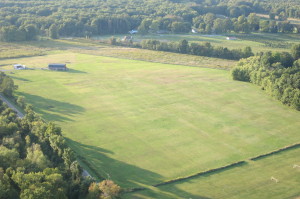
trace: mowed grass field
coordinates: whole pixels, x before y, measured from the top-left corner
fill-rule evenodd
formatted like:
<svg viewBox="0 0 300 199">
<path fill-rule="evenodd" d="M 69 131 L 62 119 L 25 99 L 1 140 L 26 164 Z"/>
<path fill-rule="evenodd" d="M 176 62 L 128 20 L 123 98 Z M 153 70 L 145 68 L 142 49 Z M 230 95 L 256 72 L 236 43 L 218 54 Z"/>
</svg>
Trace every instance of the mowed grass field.
<svg viewBox="0 0 300 199">
<path fill-rule="evenodd" d="M 163 181 L 193 174 L 202 171 L 218 167 L 274 150 L 299 141 L 300 113 L 287 107 L 272 99 L 257 87 L 251 84 L 231 80 L 230 76 L 228 71 L 121 59 L 67 52 L 43 56 L 18 59 L 17 61 L 30 67 L 41 68 L 46 67 L 47 63 L 67 63 L 71 70 L 67 72 L 59 72 L 36 69 L 31 70 L 7 72 L 16 82 L 19 86 L 18 95 L 23 95 L 46 120 L 54 121 L 61 126 L 70 146 L 81 156 L 85 158 L 94 169 L 104 177 L 109 177 L 125 188 L 137 187 L 159 183 Z M 3 62 L 15 62 L 15 60 L 4 60 Z"/>
<path fill-rule="evenodd" d="M 300 148 L 290 150 L 255 161 L 251 161 L 244 165 L 226 170 L 224 171 L 211 174 L 207 174 L 200 177 L 190 179 L 183 182 L 162 186 L 158 188 L 151 187 L 146 191 L 141 191 L 124 195 L 124 198 L 133 199 L 163 198 L 168 199 L 176 199 L 189 198 L 196 199 L 219 198 L 238 199 L 242 198 L 257 199 L 264 199 L 268 198 L 277 199 L 289 198 L 294 199 L 299 198 L 300 194 L 300 167 L 295 166 L 300 164 L 299 153 L 300 155 Z M 271 180 L 272 177 L 279 181 Z"/>
<path fill-rule="evenodd" d="M 216 58 L 199 56 L 189 55 L 167 52 L 152 51 L 150 50 L 113 46 L 97 42 L 98 41 L 76 38 L 74 39 L 69 39 L 51 40 L 47 39 L 39 41 L 23 42 L 16 44 L 1 42 L 0 45 L 0 70 L 11 70 L 13 64 L 20 63 L 17 58 L 37 56 L 39 55 L 56 54 L 66 51 L 71 52 L 76 52 L 88 54 L 128 59 L 170 64 L 182 65 L 198 67 L 230 69 L 238 62 L 233 60 L 228 60 Z M 45 67 L 48 64 L 44 64 Z M 16 59 L 9 59 L 14 58 Z"/>
</svg>

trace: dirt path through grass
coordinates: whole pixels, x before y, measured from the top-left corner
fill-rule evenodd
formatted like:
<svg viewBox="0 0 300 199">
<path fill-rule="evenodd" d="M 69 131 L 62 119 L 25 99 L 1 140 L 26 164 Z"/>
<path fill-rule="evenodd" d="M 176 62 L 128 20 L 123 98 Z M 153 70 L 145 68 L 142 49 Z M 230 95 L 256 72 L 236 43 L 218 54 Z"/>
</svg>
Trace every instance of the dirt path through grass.
<svg viewBox="0 0 300 199">
<path fill-rule="evenodd" d="M 23 118 L 24 116 L 24 115 L 20 110 L 19 112 L 18 108 L 16 108 L 16 106 L 11 103 L 1 94 L 0 95 L 0 99 L 4 102 L 12 109 L 15 111 L 16 111 L 17 114 L 19 118 Z"/>
</svg>

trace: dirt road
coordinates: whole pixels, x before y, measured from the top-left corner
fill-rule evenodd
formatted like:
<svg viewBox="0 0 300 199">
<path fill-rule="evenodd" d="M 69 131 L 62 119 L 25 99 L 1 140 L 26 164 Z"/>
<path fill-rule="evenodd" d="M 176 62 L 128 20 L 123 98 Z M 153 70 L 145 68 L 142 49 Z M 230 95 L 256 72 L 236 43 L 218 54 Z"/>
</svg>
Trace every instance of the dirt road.
<svg viewBox="0 0 300 199">
<path fill-rule="evenodd" d="M 3 95 L 4 94 L 0 94 L 0 99 L 4 102 L 12 109 L 17 112 L 18 117 L 23 118 L 24 116 L 24 114 L 18 110 L 15 106 L 16 105 L 14 105 L 7 100 Z"/>
</svg>

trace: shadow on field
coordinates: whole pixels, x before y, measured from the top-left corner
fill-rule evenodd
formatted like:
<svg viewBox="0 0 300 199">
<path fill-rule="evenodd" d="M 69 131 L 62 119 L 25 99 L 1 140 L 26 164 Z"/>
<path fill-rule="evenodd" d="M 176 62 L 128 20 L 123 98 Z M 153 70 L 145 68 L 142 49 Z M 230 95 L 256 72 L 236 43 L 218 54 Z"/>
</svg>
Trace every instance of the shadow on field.
<svg viewBox="0 0 300 199">
<path fill-rule="evenodd" d="M 50 99 L 35 95 L 33 95 L 26 93 L 20 92 L 20 95 L 25 97 L 26 101 L 30 102 L 33 106 L 34 111 L 35 111 L 40 114 L 42 114 L 45 119 L 55 121 L 73 121 L 67 116 L 70 116 L 78 114 L 83 112 L 84 108 L 80 106 L 65 102 L 61 102 L 56 100 Z"/>
<path fill-rule="evenodd" d="M 13 79 L 15 79 L 21 81 L 29 81 L 30 83 L 30 80 L 24 78 L 12 76 L 8 76 L 11 77 Z"/>
<path fill-rule="evenodd" d="M 149 182 L 158 181 L 162 180 L 162 176 L 147 170 L 139 168 L 133 165 L 128 164 L 112 158 L 108 156 L 115 154 L 113 152 L 99 147 L 83 144 L 70 139 L 66 138 L 67 143 L 73 148 L 75 149 L 78 154 L 80 159 L 96 174 L 98 178 L 107 178 L 109 174 L 109 176 L 114 180 L 123 184 L 129 185 L 131 187 L 136 187 L 138 183 L 145 184 L 149 184 Z"/>
<path fill-rule="evenodd" d="M 86 44 L 86 39 L 85 41 L 78 39 L 80 40 L 74 39 L 65 39 L 53 40 L 47 39 L 43 39 L 38 41 L 22 42 L 21 44 L 25 44 L 26 46 L 30 46 L 38 48 L 43 48 L 57 50 L 79 49 L 91 50 L 95 49 L 94 47 L 87 45 Z"/>
<path fill-rule="evenodd" d="M 68 68 L 70 69 L 66 71 L 69 73 L 88 73 L 83 71 L 72 69 Z"/>
<path fill-rule="evenodd" d="M 165 179 L 161 175 L 145 169 L 114 159 L 108 156 L 115 154 L 114 152 L 99 147 L 83 144 L 75 141 L 68 138 L 65 138 L 68 144 L 72 148 L 76 151 L 78 155 L 79 161 L 83 162 L 93 173 L 99 179 L 105 179 L 110 178 L 126 190 L 139 187 L 139 188 L 143 189 L 143 185 L 149 185 L 161 182 Z M 181 197 L 187 198 L 200 199 L 208 199 L 208 198 L 191 194 L 179 189 L 173 185 L 169 185 L 170 189 L 161 191 L 158 193 L 156 193 L 147 189 L 143 191 L 138 191 L 133 194 L 140 195 L 151 196 L 155 198 L 162 198 L 170 199 L 177 195 Z M 125 198 L 134 193 L 124 193 Z M 128 198 L 136 198 L 131 196 Z"/>
<path fill-rule="evenodd" d="M 51 40 L 45 39 L 47 40 L 36 41 L 28 42 L 24 42 L 25 45 L 41 48 L 50 48 L 62 50 L 67 50 L 69 48 L 75 48 L 79 46 L 80 45 L 73 44 L 69 42 L 65 42 L 62 40 Z"/>
<path fill-rule="evenodd" d="M 54 72 L 67 73 L 72 73 L 77 74 L 75 73 L 81 74 L 79 73 L 83 74 L 84 73 L 88 73 L 83 71 L 67 68 L 69 69 L 67 70 L 47 70 L 50 71 Z"/>
</svg>

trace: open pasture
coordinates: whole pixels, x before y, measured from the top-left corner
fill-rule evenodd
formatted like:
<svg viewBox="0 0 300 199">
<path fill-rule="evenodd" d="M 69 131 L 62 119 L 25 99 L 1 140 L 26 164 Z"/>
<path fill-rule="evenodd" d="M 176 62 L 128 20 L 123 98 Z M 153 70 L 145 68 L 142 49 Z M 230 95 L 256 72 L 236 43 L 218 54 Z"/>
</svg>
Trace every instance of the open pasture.
<svg viewBox="0 0 300 199">
<path fill-rule="evenodd" d="M 161 52 L 142 49 L 130 48 L 108 45 L 91 40 L 81 39 L 76 38 L 74 39 L 48 40 L 24 42 L 17 45 L 9 43 L 1 42 L 2 46 L 0 48 L 0 70 L 11 70 L 13 64 L 19 63 L 19 59 L 9 59 L 11 56 L 20 58 L 39 55 L 56 54 L 66 51 L 71 52 L 78 52 L 88 54 L 112 57 L 153 62 L 156 62 L 170 64 L 175 64 L 198 67 L 229 69 L 235 65 L 237 61 L 208 57 L 189 55 L 167 52 Z M 36 49 L 40 50 L 38 54 L 34 54 Z M 33 65 L 27 67 L 36 67 L 37 63 Z M 44 66 L 48 65 L 45 59 L 44 62 Z"/>
<path fill-rule="evenodd" d="M 229 34 L 218 35 L 210 34 L 212 35 L 200 34 L 150 34 L 142 36 L 143 35 L 133 35 L 134 41 L 139 42 L 145 39 L 154 39 L 162 41 L 178 41 L 184 39 L 188 40 L 190 42 L 199 43 L 210 42 L 212 45 L 226 47 L 230 49 L 236 49 L 240 48 L 241 49 L 247 46 L 251 47 L 254 53 L 258 52 L 273 51 L 289 51 L 291 45 L 299 43 L 299 38 L 300 38 L 298 34 L 279 34 L 281 33 L 275 34 L 263 33 L 241 34 L 237 34 L 231 33 Z M 103 41 L 107 40 L 112 36 L 105 36 L 101 37 L 97 37 L 95 38 Z M 237 40 L 228 40 L 226 39 L 228 36 L 237 38 Z M 120 39 L 124 37 L 124 35 L 117 35 L 114 37 Z"/>
<path fill-rule="evenodd" d="M 20 43 L 13 43 L 15 44 L 10 43 L 0 42 L 0 60 L 3 59 L 15 58 L 22 57 L 26 57 L 42 55 L 46 54 L 45 51 L 47 50 L 37 47 L 32 47 L 34 46 L 29 47 L 28 45 Z"/>
<path fill-rule="evenodd" d="M 228 71 L 121 59 L 69 52 L 65 52 L 43 56 L 17 59 L 19 63 L 38 68 L 44 67 L 49 63 L 66 63 L 71 70 L 67 72 L 60 72 L 41 70 L 29 70 L 9 72 L 19 86 L 18 95 L 23 95 L 46 120 L 54 121 L 60 125 L 69 144 L 76 152 L 80 156 L 84 158 L 92 169 L 86 169 L 104 177 L 112 179 L 125 188 L 145 186 L 215 168 L 274 150 L 299 141 L 300 113 L 290 109 L 273 100 L 255 86 L 250 84 L 231 80 Z M 1 62 L 14 62 L 14 60 L 5 60 Z"/>
<path fill-rule="evenodd" d="M 156 188 L 152 187 L 146 191 L 141 191 L 124 195 L 124 198 L 137 199 L 163 198 L 167 199 L 196 198 L 194 199 L 219 198 L 233 199 L 246 198 L 256 199 L 269 198 L 275 199 L 290 198 L 299 198 L 300 194 L 299 186 L 300 182 L 300 162 L 299 158 L 300 148 L 290 150 L 255 161 L 251 161 L 244 165 L 226 170 L 218 173 L 208 174 L 182 182 L 167 185 Z"/>
</svg>

